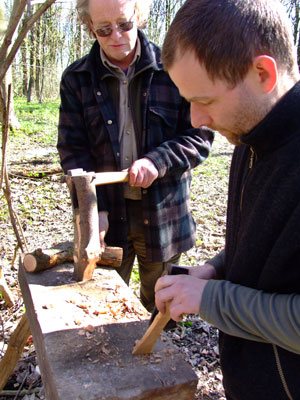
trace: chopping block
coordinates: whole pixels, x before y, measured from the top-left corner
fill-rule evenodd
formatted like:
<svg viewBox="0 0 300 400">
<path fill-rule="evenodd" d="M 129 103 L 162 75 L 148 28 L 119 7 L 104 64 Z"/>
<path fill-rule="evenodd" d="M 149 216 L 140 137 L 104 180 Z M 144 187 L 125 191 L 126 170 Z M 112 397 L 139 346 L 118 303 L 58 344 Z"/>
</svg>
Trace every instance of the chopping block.
<svg viewBox="0 0 300 400">
<path fill-rule="evenodd" d="M 47 400 L 156 400 L 193 400 L 197 385 L 197 376 L 178 350 L 172 345 L 167 337 L 162 334 L 156 344 L 153 353 L 145 355 L 133 355 L 132 350 L 137 340 L 141 338 L 147 329 L 150 315 L 113 268 L 97 268 L 92 279 L 79 282 L 74 281 L 73 274 L 74 264 L 62 264 L 36 274 L 29 273 L 24 269 L 22 257 L 20 259 L 19 280 L 30 325 Z"/>
</svg>

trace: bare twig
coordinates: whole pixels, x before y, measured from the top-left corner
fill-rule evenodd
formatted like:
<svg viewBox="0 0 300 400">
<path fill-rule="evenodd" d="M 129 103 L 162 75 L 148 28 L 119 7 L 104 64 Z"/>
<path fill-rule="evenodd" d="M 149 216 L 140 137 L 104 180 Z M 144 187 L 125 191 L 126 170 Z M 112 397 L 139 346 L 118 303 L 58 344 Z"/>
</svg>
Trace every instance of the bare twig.
<svg viewBox="0 0 300 400">
<path fill-rule="evenodd" d="M 16 259 L 19 248 L 19 246 L 17 243 L 14 249 L 14 252 L 11 264 L 12 269 L 14 268 L 14 264 Z M 27 249 L 27 245 L 26 247 L 26 251 L 28 251 Z M 26 242 L 25 243 L 26 245 Z"/>
<path fill-rule="evenodd" d="M 29 389 L 31 390 L 24 389 L 19 393 L 19 397 L 20 396 L 30 395 L 31 394 L 40 392 L 41 388 L 42 387 L 36 387 L 38 388 Z M 4 390 L 0 392 L 0 396 L 14 396 L 19 391 L 15 390 Z"/>
<path fill-rule="evenodd" d="M 0 89 L 0 100 L 2 104 L 3 115 L 2 134 L 2 163 L 1 172 L 0 187 L 3 191 L 7 202 L 11 223 L 20 249 L 24 252 L 24 246 L 27 251 L 27 247 L 24 235 L 15 212 L 14 212 L 11 194 L 11 189 L 6 166 L 6 150 L 8 138 L 9 124 L 9 117 L 11 94 L 11 85 L 8 86 L 8 94 L 7 105 L 5 102 L 3 94 Z M 20 234 L 18 228 L 18 224 L 21 231 L 21 236 Z M 23 237 L 23 242 L 21 237 Z"/>
<path fill-rule="evenodd" d="M 11 99 L 11 85 L 12 84 L 8 85 L 8 93 L 7 104 L 5 104 L 5 99 L 0 86 L 0 99 L 2 106 L 2 114 L 3 112 L 2 119 L 2 162 L 1 173 L 0 188 L 4 187 L 3 186 L 3 182 L 6 168 L 6 150 L 8 138 L 9 124 L 9 118 Z"/>
<path fill-rule="evenodd" d="M 29 372 L 27 371 L 21 384 L 13 400 L 17 400 L 18 397 L 21 391 L 22 390 L 26 380 L 29 374 Z"/>
<path fill-rule="evenodd" d="M 8 307 L 12 307 L 14 305 L 14 301 L 12 293 L 9 288 L 2 273 L 2 268 L 0 265 L 0 292 L 3 296 L 5 302 Z"/>
</svg>

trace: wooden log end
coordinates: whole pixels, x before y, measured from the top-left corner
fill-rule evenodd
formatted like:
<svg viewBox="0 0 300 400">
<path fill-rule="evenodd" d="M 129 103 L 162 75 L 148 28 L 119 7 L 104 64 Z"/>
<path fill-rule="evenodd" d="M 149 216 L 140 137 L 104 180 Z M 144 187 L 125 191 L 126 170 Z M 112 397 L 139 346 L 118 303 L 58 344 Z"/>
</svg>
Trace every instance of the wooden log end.
<svg viewBox="0 0 300 400">
<path fill-rule="evenodd" d="M 23 263 L 24 267 L 25 268 L 27 272 L 34 272 L 36 270 L 37 266 L 37 260 L 35 256 L 31 254 L 25 254 Z"/>
</svg>

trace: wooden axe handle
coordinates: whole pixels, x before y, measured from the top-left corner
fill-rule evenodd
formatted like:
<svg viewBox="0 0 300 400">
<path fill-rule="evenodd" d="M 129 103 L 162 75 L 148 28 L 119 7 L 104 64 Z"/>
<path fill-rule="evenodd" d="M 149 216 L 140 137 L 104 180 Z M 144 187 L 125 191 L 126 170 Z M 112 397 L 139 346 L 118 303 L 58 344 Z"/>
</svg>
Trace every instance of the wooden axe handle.
<svg viewBox="0 0 300 400">
<path fill-rule="evenodd" d="M 148 328 L 141 340 L 138 341 L 133 349 L 132 354 L 146 354 L 151 353 L 156 343 L 156 342 L 160 335 L 160 333 L 164 328 L 170 319 L 169 304 L 168 302 L 166 305 L 166 310 L 164 314 L 160 312 L 157 314 L 154 320 Z"/>
<path fill-rule="evenodd" d="M 93 182 L 96 186 L 105 184 L 123 182 L 127 182 L 129 179 L 129 175 L 128 171 L 119 171 L 115 172 L 109 172 L 95 173 L 95 178 Z"/>
</svg>

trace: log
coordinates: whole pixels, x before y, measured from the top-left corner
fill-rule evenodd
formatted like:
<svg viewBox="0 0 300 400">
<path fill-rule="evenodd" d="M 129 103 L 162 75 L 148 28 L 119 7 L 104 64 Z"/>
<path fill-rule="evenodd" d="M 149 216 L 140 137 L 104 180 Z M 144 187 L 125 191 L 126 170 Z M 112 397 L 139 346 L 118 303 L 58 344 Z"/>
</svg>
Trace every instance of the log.
<svg viewBox="0 0 300 400">
<path fill-rule="evenodd" d="M 0 379 L 0 393 L 6 384 L 8 379 L 11 375 L 22 353 L 27 340 L 30 335 L 30 330 L 28 318 L 26 312 L 22 317 L 12 335 L 9 341 L 7 349 L 0 363 L 0 372 L 1 370 Z"/>
<path fill-rule="evenodd" d="M 31 328 L 39 366 L 47 400 L 72 400 L 76 399 L 87 400 L 189 400 L 193 399 L 198 380 L 190 365 L 185 362 L 182 354 L 165 335 L 160 337 L 155 346 L 155 353 L 148 355 L 132 355 L 132 349 L 135 342 L 145 332 L 150 315 L 114 269 L 98 268 L 94 271 L 93 279 L 76 283 L 72 278 L 73 264 L 62 264 L 36 274 L 29 274 L 23 267 L 21 258 L 19 272 L 19 281 Z"/>
<path fill-rule="evenodd" d="M 159 337 L 161 332 L 164 328 L 170 319 L 169 304 L 166 304 L 166 309 L 165 313 L 159 312 L 151 324 L 148 328 L 141 340 L 138 341 L 133 349 L 132 354 L 147 354 L 152 352 L 155 345 Z"/>
<path fill-rule="evenodd" d="M 74 241 L 74 279 L 80 281 L 92 278 L 95 267 L 99 258 L 100 251 L 99 234 L 98 211 L 97 203 L 96 186 L 110 183 L 125 182 L 129 180 L 129 175 L 128 170 L 122 171 L 98 173 L 92 172 L 87 172 L 80 168 L 78 169 L 68 170 L 68 174 L 66 180 L 71 196 L 73 211 Z"/>
<path fill-rule="evenodd" d="M 29 272 L 37 272 L 54 267 L 54 266 L 68 262 L 72 263 L 74 259 L 73 256 L 73 244 L 69 242 L 66 242 L 65 246 L 61 246 L 61 248 L 53 248 L 44 250 L 42 249 L 37 249 L 31 253 L 26 253 L 24 257 L 24 265 L 25 269 Z M 113 267 L 118 267 L 122 264 L 123 249 L 118 247 L 113 247 L 107 246 L 103 254 L 96 261 L 96 265 L 101 265 Z"/>
<path fill-rule="evenodd" d="M 69 170 L 66 179 L 70 192 L 72 201 L 73 211 L 74 239 L 74 279 L 78 281 L 86 280 L 92 278 L 94 270 L 96 266 L 96 262 L 99 258 L 100 251 L 99 232 L 98 212 L 96 190 L 95 184 L 93 182 L 94 176 L 93 172 L 86 173 L 79 168 L 74 170 Z"/>
</svg>

